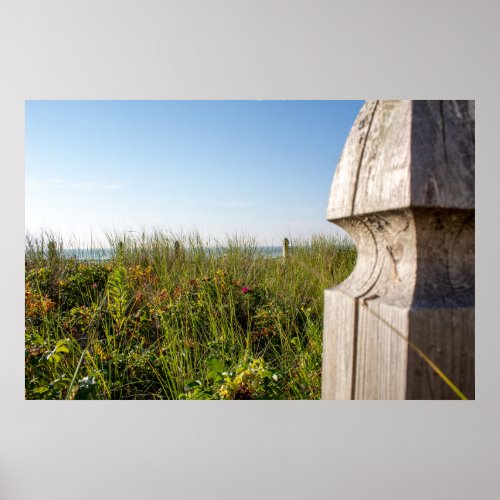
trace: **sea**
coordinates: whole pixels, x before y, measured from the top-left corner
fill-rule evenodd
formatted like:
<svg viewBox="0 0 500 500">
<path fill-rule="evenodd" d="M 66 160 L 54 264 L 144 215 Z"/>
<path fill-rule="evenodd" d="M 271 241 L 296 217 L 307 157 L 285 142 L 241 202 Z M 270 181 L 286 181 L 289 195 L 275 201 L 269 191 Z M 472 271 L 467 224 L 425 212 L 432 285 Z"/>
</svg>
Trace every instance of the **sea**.
<svg viewBox="0 0 500 500">
<path fill-rule="evenodd" d="M 75 258 L 82 261 L 104 261 L 112 259 L 115 255 L 114 249 L 108 248 L 91 249 L 81 248 L 76 248 L 74 249 L 64 249 L 63 254 L 68 258 Z M 262 246 L 255 248 L 256 253 L 265 257 L 274 258 L 282 256 L 282 246 Z M 223 256 L 229 249 L 222 247 L 215 248 L 211 247 L 205 247 L 204 252 L 208 255 Z"/>
</svg>

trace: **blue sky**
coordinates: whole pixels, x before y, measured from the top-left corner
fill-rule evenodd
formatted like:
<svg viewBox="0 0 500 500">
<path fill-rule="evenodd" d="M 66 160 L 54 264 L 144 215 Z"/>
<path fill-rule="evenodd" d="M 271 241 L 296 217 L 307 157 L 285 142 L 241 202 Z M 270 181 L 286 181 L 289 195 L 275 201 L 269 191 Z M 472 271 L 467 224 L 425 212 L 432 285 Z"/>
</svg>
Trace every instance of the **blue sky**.
<svg viewBox="0 0 500 500">
<path fill-rule="evenodd" d="M 179 234 L 198 230 L 204 237 L 219 240 L 234 234 L 253 236 L 262 244 L 278 244 L 285 236 L 307 237 L 313 234 L 334 232 L 334 226 L 326 221 L 326 209 L 332 177 L 346 138 L 363 101 L 26 101 L 25 177 L 26 181 L 26 229 L 34 234 L 45 229 L 87 245 L 91 238 L 104 241 L 103 231 L 116 230 L 167 229 Z"/>
</svg>

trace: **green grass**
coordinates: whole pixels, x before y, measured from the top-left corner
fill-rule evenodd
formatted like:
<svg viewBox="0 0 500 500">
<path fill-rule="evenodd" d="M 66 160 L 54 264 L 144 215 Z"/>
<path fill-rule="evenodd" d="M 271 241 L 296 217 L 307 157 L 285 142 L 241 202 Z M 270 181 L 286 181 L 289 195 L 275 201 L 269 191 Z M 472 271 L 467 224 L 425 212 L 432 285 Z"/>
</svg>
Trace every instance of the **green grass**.
<svg viewBox="0 0 500 500">
<path fill-rule="evenodd" d="M 288 259 L 266 257 L 259 253 L 256 243 L 250 239 L 232 238 L 220 245 L 220 253 L 207 253 L 199 236 L 177 237 L 160 231 L 126 238 L 117 234 L 108 236 L 113 258 L 101 261 L 81 261 L 66 257 L 61 251 L 61 242 L 52 235 L 28 236 L 26 242 L 26 322 L 25 387 L 27 399 L 319 399 L 321 384 L 323 290 L 342 281 L 351 273 L 357 256 L 350 241 L 332 237 L 317 236 L 307 241 L 291 241 L 291 253 Z M 175 248 L 175 240 L 181 240 L 180 250 Z"/>
</svg>

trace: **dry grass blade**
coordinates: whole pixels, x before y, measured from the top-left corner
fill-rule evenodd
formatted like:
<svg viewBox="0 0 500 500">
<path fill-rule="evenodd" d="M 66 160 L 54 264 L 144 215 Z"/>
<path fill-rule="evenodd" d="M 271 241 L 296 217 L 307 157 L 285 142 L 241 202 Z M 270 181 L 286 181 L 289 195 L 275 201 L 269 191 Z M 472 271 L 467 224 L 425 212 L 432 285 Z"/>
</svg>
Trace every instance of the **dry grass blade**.
<svg viewBox="0 0 500 500">
<path fill-rule="evenodd" d="M 451 380 L 418 346 L 407 338 L 392 325 L 385 320 L 367 305 L 361 302 L 362 306 L 368 309 L 368 311 L 392 331 L 408 343 L 408 344 L 431 368 L 443 381 L 461 400 L 469 400 L 463 393 Z"/>
</svg>

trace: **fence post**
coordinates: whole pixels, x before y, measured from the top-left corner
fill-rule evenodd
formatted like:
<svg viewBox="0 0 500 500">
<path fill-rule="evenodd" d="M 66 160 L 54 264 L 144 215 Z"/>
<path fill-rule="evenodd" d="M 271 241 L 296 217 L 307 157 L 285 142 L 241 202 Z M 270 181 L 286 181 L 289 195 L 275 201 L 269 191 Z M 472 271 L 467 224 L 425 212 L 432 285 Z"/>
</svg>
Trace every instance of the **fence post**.
<svg viewBox="0 0 500 500">
<path fill-rule="evenodd" d="M 339 286 L 325 290 L 322 399 L 456 399 L 462 393 L 469 398 L 475 398 L 474 363 L 474 244 L 475 222 L 474 194 L 475 138 L 475 101 L 408 101 L 367 101 L 357 117 L 347 140 L 333 179 L 328 207 L 327 218 L 345 229 L 352 236 L 358 251 L 357 263 L 351 276 Z"/>
<path fill-rule="evenodd" d="M 289 257 L 289 242 L 288 238 L 284 238 L 283 243 L 282 249 L 282 253 L 283 259 L 288 259 Z"/>
</svg>

